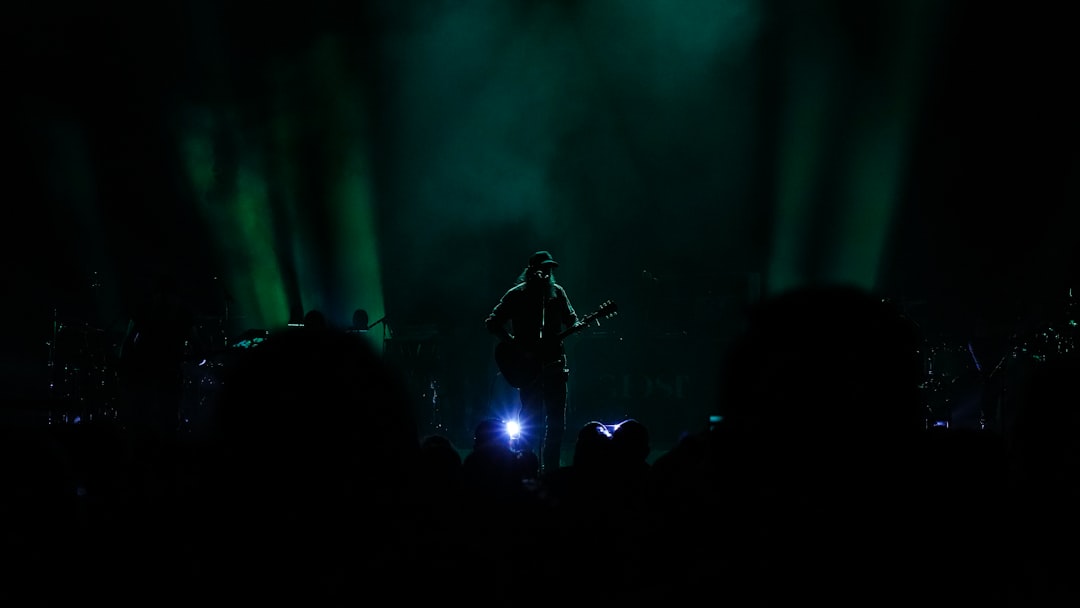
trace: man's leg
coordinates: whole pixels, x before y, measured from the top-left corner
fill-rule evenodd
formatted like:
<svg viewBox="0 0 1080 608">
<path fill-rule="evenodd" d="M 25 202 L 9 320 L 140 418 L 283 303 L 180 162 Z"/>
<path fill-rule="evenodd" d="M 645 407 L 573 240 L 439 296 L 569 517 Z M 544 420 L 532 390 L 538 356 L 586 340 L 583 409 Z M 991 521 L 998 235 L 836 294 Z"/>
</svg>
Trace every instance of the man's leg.
<svg viewBox="0 0 1080 608">
<path fill-rule="evenodd" d="M 545 416 L 543 404 L 543 395 L 538 384 L 533 386 L 521 388 L 519 393 L 521 406 L 518 419 L 523 428 L 524 440 L 522 444 L 532 451 L 539 458 L 541 454 L 542 444 L 544 437 L 544 420 Z"/>
<path fill-rule="evenodd" d="M 563 369 L 557 367 L 554 372 L 545 379 L 544 400 L 545 428 L 541 462 L 543 471 L 552 472 L 558 470 L 561 465 L 562 444 L 565 432 L 566 418 L 567 384 L 567 372 Z"/>
</svg>

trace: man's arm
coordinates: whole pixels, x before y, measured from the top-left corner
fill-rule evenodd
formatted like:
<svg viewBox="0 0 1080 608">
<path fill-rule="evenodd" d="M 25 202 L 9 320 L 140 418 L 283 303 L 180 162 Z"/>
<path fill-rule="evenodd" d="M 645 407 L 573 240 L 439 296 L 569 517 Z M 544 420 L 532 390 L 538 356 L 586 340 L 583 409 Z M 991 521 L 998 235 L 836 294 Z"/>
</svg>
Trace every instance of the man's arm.
<svg viewBox="0 0 1080 608">
<path fill-rule="evenodd" d="M 485 326 L 489 332 L 503 342 L 512 342 L 514 338 L 507 329 L 507 324 L 509 320 L 506 303 L 506 294 L 504 296 L 485 320 Z"/>
<path fill-rule="evenodd" d="M 496 336 L 501 342 L 513 342 L 513 337 L 506 328 L 504 324 L 493 323 L 492 318 L 489 316 L 486 324 L 489 332 Z"/>
<path fill-rule="evenodd" d="M 563 304 L 562 317 L 563 317 L 562 321 L 566 327 L 570 327 L 574 325 L 578 322 L 578 316 L 564 288 L 560 286 L 559 288 Z"/>
</svg>

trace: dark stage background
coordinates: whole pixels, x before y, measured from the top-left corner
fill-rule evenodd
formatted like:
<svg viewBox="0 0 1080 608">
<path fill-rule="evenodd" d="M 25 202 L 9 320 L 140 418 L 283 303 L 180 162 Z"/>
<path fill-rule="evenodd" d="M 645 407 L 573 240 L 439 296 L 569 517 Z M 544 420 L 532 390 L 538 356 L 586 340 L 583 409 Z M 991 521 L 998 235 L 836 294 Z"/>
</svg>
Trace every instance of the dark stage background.
<svg viewBox="0 0 1080 608">
<path fill-rule="evenodd" d="M 12 6 L 6 19 L 8 136 L 3 396 L 10 405 L 48 399 L 59 322 L 82 348 L 110 350 L 149 278 L 162 271 L 176 275 L 212 340 L 283 325 L 294 310 L 324 309 L 333 323 L 345 324 L 356 307 L 384 321 L 369 333 L 407 371 L 424 425 L 465 442 L 474 422 L 508 397 L 495 372 L 482 320 L 534 250 L 549 249 L 561 263 L 558 276 L 581 313 L 614 298 L 620 315 L 571 339 L 571 423 L 636 416 L 653 426 L 660 442 L 702 425 L 712 406 L 717 359 L 739 323 L 742 307 L 764 295 L 800 284 L 841 281 L 870 287 L 901 304 L 935 344 L 983 343 L 990 358 L 1065 321 L 1068 291 L 1076 286 L 1078 96 L 1074 83 L 1077 40 L 1063 3 L 785 1 L 493 1 L 84 3 L 47 1 Z"/>
</svg>

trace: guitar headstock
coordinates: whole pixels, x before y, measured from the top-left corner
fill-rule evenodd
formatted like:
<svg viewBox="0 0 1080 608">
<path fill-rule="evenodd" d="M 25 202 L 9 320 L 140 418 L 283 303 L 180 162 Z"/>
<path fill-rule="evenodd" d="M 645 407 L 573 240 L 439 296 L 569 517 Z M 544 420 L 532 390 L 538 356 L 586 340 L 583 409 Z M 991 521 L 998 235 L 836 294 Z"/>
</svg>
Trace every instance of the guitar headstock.
<svg viewBox="0 0 1080 608">
<path fill-rule="evenodd" d="M 618 314 L 617 305 L 613 300 L 609 299 L 602 303 L 595 312 L 585 316 L 582 321 L 582 324 L 587 325 L 603 319 L 610 319 Z"/>
</svg>

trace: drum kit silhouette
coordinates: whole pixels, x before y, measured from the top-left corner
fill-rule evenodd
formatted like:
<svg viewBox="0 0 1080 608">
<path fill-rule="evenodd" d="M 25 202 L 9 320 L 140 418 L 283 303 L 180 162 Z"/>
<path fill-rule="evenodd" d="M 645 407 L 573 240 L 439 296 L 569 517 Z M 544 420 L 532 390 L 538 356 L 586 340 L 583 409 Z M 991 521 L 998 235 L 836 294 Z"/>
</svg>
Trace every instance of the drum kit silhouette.
<svg viewBox="0 0 1080 608">
<path fill-rule="evenodd" d="M 47 393 L 49 423 L 83 423 L 98 420 L 116 420 L 121 416 L 122 368 L 122 352 L 125 333 L 123 329 L 98 327 L 91 323 L 57 317 L 52 321 L 51 334 L 47 340 Z M 201 415 L 218 388 L 228 340 L 225 336 L 223 322 L 208 317 L 196 319 L 195 336 L 201 336 L 201 345 L 188 344 L 188 355 L 182 364 L 183 388 L 181 406 L 184 417 Z"/>
<path fill-rule="evenodd" d="M 47 366 L 48 395 L 56 421 L 74 423 L 95 418 L 116 416 L 115 409 L 119 391 L 118 361 L 119 345 L 109 331 L 82 321 L 63 319 L 54 316 L 50 337 L 46 343 L 48 349 Z"/>
<path fill-rule="evenodd" d="M 51 312 L 51 322 L 45 342 L 47 348 L 45 382 L 48 424 L 75 424 L 101 420 L 116 420 L 121 418 L 124 359 L 129 321 L 125 315 L 118 315 L 109 322 L 97 323 L 86 319 L 109 317 L 100 312 L 106 308 L 102 295 L 104 282 L 100 274 L 95 272 L 71 289 L 68 297 L 59 298 Z M 223 353 L 230 342 L 225 331 L 230 320 L 227 304 L 221 314 L 197 315 L 192 318 L 192 336 L 185 345 L 186 358 L 182 366 L 183 382 L 182 407 L 193 412 L 205 401 L 219 382 L 217 354 Z"/>
<path fill-rule="evenodd" d="M 969 428 L 1003 430 L 1003 411 L 1016 407 L 1009 400 L 1015 400 L 1031 372 L 1042 364 L 1068 356 L 1076 356 L 1080 335 L 1077 325 L 1080 308 L 1070 288 L 1060 311 L 1010 336 L 1003 354 L 995 360 L 981 360 L 970 342 L 957 339 L 945 339 L 927 344 L 925 351 L 924 381 L 921 386 L 928 425 L 941 426 L 955 425 Z"/>
</svg>

